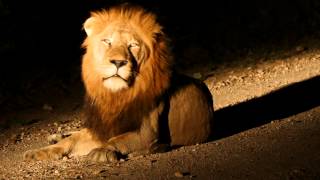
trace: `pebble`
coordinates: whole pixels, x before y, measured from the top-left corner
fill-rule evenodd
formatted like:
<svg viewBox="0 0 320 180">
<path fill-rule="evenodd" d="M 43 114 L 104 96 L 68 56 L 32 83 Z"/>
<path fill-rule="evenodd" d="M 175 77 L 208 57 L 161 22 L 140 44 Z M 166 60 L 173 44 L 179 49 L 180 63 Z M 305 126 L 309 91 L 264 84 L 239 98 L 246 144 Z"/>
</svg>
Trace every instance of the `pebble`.
<svg viewBox="0 0 320 180">
<path fill-rule="evenodd" d="M 298 52 L 301 52 L 305 50 L 306 48 L 303 46 L 298 46 L 294 49 Z"/>
<path fill-rule="evenodd" d="M 181 178 L 185 176 L 184 175 L 182 172 L 178 171 L 174 173 L 175 177 Z"/>
<path fill-rule="evenodd" d="M 53 109 L 53 107 L 47 104 L 44 104 L 42 108 L 44 109 L 42 110 L 52 111 Z"/>
<path fill-rule="evenodd" d="M 202 74 L 199 72 L 196 73 L 195 74 L 194 72 L 193 77 L 197 79 L 201 79 L 202 78 Z"/>
<path fill-rule="evenodd" d="M 101 170 L 96 170 L 92 173 L 95 175 L 101 174 L 107 172 L 107 170 L 103 169 Z"/>
</svg>

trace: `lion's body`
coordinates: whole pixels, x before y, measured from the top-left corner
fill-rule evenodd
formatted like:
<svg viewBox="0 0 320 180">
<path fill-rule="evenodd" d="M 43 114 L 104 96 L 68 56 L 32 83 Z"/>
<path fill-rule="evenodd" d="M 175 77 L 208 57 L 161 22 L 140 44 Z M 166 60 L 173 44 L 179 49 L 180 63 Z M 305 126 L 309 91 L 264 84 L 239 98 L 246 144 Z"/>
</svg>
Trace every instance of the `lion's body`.
<svg viewBox="0 0 320 180">
<path fill-rule="evenodd" d="M 99 161 L 112 161 L 116 159 L 116 152 L 125 155 L 132 153 L 150 153 L 162 151 L 163 145 L 190 145 L 207 141 L 211 132 L 211 127 L 213 112 L 212 97 L 205 84 L 194 79 L 173 73 L 171 67 L 172 56 L 168 48 L 166 37 L 161 30 L 161 26 L 157 23 L 154 15 L 139 7 L 124 5 L 95 13 L 85 22 L 84 27 L 88 36 L 84 43 L 86 50 L 82 65 L 82 76 L 86 90 L 85 107 L 85 128 L 62 140 L 56 144 L 39 149 L 25 152 L 25 159 L 55 159 L 60 158 L 64 155 L 70 155 L 79 156 L 88 154 L 91 159 Z"/>
</svg>

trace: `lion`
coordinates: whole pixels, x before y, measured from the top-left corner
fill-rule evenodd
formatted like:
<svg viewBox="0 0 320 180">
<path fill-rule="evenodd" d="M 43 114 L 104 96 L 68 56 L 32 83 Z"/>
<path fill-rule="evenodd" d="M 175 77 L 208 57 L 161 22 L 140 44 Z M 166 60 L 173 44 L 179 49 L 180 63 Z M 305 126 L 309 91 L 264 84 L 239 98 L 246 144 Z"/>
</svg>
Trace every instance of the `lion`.
<svg viewBox="0 0 320 180">
<path fill-rule="evenodd" d="M 53 160 L 60 159 L 65 156 L 72 157 L 84 156 L 94 161 L 109 162 L 117 161 L 120 157 L 154 153 L 167 151 L 173 147 L 191 145 L 207 142 L 212 132 L 213 104 L 211 93 L 203 82 L 177 73 L 173 69 L 173 56 L 169 47 L 169 40 L 163 31 L 154 14 L 139 6 L 124 4 L 93 12 L 83 25 L 84 30 L 87 36 L 83 43 L 85 50 L 82 61 L 82 77 L 86 92 L 84 103 L 84 128 L 76 132 L 54 144 L 38 149 L 26 151 L 24 155 L 24 160 Z"/>
</svg>

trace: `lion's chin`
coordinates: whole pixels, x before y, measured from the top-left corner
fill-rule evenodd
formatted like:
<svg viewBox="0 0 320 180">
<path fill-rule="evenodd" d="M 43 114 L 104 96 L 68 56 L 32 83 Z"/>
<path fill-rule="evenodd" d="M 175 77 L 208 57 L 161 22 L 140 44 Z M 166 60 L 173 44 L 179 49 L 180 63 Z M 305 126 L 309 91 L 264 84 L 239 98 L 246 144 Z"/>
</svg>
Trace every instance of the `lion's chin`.
<svg viewBox="0 0 320 180">
<path fill-rule="evenodd" d="M 126 81 L 121 78 L 117 77 L 113 77 L 103 80 L 103 86 L 108 89 L 112 91 L 112 92 L 116 92 L 129 87 Z"/>
</svg>

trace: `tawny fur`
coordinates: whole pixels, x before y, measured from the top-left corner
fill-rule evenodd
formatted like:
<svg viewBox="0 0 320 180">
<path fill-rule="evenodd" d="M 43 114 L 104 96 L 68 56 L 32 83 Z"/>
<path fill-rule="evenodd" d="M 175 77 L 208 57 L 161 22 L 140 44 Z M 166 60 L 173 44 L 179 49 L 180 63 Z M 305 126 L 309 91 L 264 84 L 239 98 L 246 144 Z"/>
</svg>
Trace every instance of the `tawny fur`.
<svg viewBox="0 0 320 180">
<path fill-rule="evenodd" d="M 161 27 L 156 20 L 156 16 L 140 7 L 128 5 L 122 5 L 92 13 L 90 18 L 83 24 L 88 36 L 83 43 L 86 52 L 83 57 L 82 70 L 82 76 L 86 91 L 84 110 L 85 114 L 85 128 L 56 144 L 39 149 L 27 151 L 24 156 L 27 160 L 58 159 L 65 155 L 72 155 L 76 156 L 87 155 L 92 159 L 98 161 L 113 161 L 117 159 L 117 152 L 123 155 L 139 153 L 150 153 L 162 151 L 166 145 L 190 145 L 207 141 L 211 132 L 213 114 L 211 94 L 204 83 L 172 72 L 172 56 L 168 46 L 168 40 Z M 115 66 L 111 63 L 116 58 L 125 60 L 127 64 L 117 69 L 117 74 L 121 69 L 125 77 L 110 82 L 124 81 L 128 85 L 119 85 L 119 89 L 112 89 L 110 83 L 105 86 L 102 82 L 113 78 L 107 78 L 103 76 Z M 105 45 L 101 45 L 101 39 L 110 34 L 114 37 L 118 37 L 114 46 L 109 45 L 109 41 Z M 135 47 L 135 49 L 125 48 L 132 39 L 139 43 L 139 47 Z"/>
</svg>

